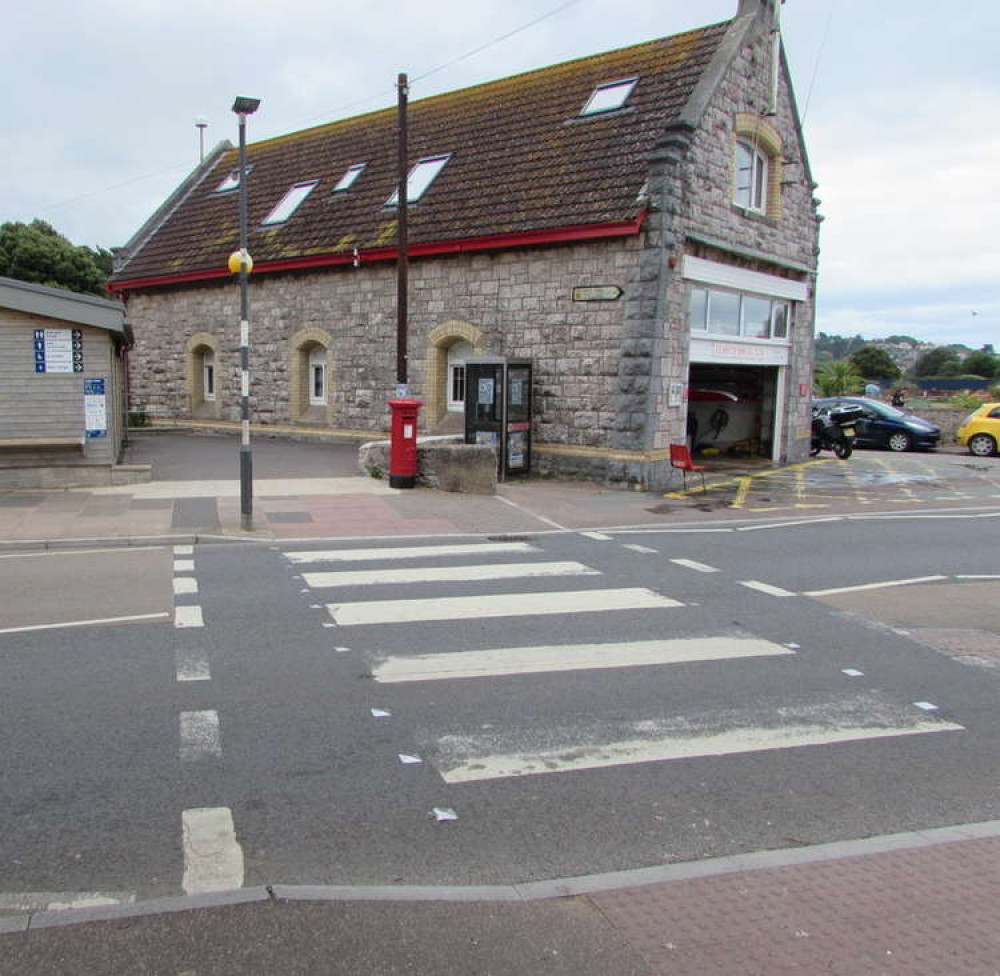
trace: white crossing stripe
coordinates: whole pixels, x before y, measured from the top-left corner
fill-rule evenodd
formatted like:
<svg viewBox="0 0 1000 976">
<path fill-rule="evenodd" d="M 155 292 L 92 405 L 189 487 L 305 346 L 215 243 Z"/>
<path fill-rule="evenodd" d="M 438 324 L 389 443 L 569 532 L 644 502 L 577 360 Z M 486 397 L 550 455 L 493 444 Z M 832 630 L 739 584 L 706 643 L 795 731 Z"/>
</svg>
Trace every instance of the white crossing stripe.
<svg viewBox="0 0 1000 976">
<path fill-rule="evenodd" d="M 538 552 L 537 548 L 527 543 L 519 542 L 512 543 L 478 544 L 462 544 L 389 548 L 350 549 L 298 552 L 284 552 L 285 557 L 293 564 L 334 561 L 338 562 L 367 561 L 448 556 L 477 555 L 487 556 L 503 553 L 527 553 Z"/>
<path fill-rule="evenodd" d="M 303 579 L 310 588 L 383 584 L 403 584 L 432 582 L 475 581 L 539 577 L 582 575 L 600 575 L 600 571 L 572 561 L 497 564 L 460 567 L 432 567 L 400 569 L 303 573 Z"/>
<path fill-rule="evenodd" d="M 746 581 L 739 581 L 742 586 L 770 595 L 778 597 L 788 597 L 796 595 L 792 592 L 773 585 L 753 580 Z"/>
<path fill-rule="evenodd" d="M 179 576 L 173 578 L 173 591 L 175 595 L 186 595 L 198 593 L 198 584 L 196 578 Z"/>
<path fill-rule="evenodd" d="M 623 548 L 642 554 L 657 554 L 659 550 L 638 544 L 623 544 Z"/>
<path fill-rule="evenodd" d="M 182 605 L 175 607 L 174 615 L 174 624 L 176 628 L 196 628 L 204 626 L 204 622 L 201 607 L 197 605 Z"/>
<path fill-rule="evenodd" d="M 175 654 L 176 668 L 176 680 L 180 682 L 211 680 L 211 676 L 209 663 L 200 652 L 178 649 Z"/>
<path fill-rule="evenodd" d="M 244 881 L 244 861 L 242 849 L 236 838 L 232 811 L 226 807 L 189 809 L 182 812 L 184 867 L 182 886 L 186 894 L 190 895 L 242 888 Z"/>
<path fill-rule="evenodd" d="M 681 716 L 628 723 L 614 730 L 622 736 L 608 741 L 608 730 L 581 733 L 579 729 L 547 729 L 533 733 L 545 743 L 543 749 L 526 748 L 521 734 L 511 733 L 443 736 L 437 743 L 436 752 L 428 757 L 448 784 L 681 759 L 699 758 L 935 733 L 965 731 L 961 725 L 925 717 L 880 700 L 873 692 L 838 702 L 782 707 L 781 716 L 787 724 L 775 725 L 760 714 L 727 712 L 704 716 Z"/>
<path fill-rule="evenodd" d="M 596 541 L 612 541 L 612 537 L 604 533 L 593 531 L 587 531 L 580 534 L 584 537 Z"/>
<path fill-rule="evenodd" d="M 428 621 L 594 612 L 637 609 L 658 609 L 680 607 L 682 603 L 644 588 L 620 588 L 591 590 L 457 597 L 453 598 L 376 601 L 326 605 L 336 624 L 344 626 L 366 624 L 385 624 Z"/>
<path fill-rule="evenodd" d="M 790 649 L 763 639 L 730 637 L 701 638 L 565 645 L 548 645 L 407 656 L 390 656 L 373 668 L 373 676 L 379 683 L 396 683 L 594 669 L 605 669 L 794 654 Z"/>
<path fill-rule="evenodd" d="M 193 545 L 176 545 L 172 547 L 174 556 L 188 556 L 193 555 L 194 548 Z"/>
<path fill-rule="evenodd" d="M 180 729 L 180 757 L 182 761 L 193 761 L 205 758 L 216 758 L 221 757 L 220 725 L 218 713 L 214 710 L 181 712 L 179 717 Z"/>
<path fill-rule="evenodd" d="M 184 572 L 194 572 L 194 560 L 188 559 L 177 559 L 175 558 L 173 562 L 173 570 L 175 573 Z"/>
<path fill-rule="evenodd" d="M 715 573 L 720 571 L 719 569 L 697 561 L 684 558 L 674 558 L 669 561 L 679 566 L 703 573 Z"/>
</svg>

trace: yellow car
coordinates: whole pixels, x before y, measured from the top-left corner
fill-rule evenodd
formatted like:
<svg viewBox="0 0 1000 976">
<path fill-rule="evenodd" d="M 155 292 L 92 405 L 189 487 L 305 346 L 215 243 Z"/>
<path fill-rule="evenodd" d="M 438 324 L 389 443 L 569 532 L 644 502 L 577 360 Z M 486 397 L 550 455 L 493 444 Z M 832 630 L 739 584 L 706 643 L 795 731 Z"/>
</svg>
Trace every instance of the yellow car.
<svg viewBox="0 0 1000 976">
<path fill-rule="evenodd" d="M 959 443 L 968 447 L 971 454 L 981 457 L 996 456 L 1000 442 L 1000 403 L 985 403 L 966 418 L 956 434 Z"/>
</svg>

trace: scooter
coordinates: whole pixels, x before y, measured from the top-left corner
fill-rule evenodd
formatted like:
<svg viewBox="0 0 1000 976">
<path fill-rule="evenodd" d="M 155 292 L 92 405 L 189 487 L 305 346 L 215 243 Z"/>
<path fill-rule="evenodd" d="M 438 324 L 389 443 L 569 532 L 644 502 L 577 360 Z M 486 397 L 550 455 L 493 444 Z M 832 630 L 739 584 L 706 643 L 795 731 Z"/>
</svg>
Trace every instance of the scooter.
<svg viewBox="0 0 1000 976">
<path fill-rule="evenodd" d="M 860 408 L 848 407 L 825 409 L 814 407 L 811 430 L 811 456 L 817 456 L 821 450 L 831 450 L 840 460 L 846 460 L 852 455 L 856 433 L 855 424 L 864 411 Z"/>
</svg>

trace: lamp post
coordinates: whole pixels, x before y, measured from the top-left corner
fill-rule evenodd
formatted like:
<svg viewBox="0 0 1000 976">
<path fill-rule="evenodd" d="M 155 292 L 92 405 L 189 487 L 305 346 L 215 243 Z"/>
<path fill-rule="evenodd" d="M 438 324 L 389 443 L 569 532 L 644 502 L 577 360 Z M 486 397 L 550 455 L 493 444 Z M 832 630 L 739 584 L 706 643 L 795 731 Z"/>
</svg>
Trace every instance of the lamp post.
<svg viewBox="0 0 1000 976">
<path fill-rule="evenodd" d="M 250 442 L 249 373 L 249 311 L 248 276 L 252 266 L 252 260 L 247 250 L 248 230 L 247 182 L 246 163 L 246 118 L 257 110 L 261 100 L 239 96 L 235 99 L 232 109 L 238 116 L 239 130 L 239 250 L 230 255 L 228 265 L 232 273 L 239 273 L 240 295 L 241 421 L 240 472 L 241 525 L 244 530 L 252 529 L 252 456 Z"/>
</svg>

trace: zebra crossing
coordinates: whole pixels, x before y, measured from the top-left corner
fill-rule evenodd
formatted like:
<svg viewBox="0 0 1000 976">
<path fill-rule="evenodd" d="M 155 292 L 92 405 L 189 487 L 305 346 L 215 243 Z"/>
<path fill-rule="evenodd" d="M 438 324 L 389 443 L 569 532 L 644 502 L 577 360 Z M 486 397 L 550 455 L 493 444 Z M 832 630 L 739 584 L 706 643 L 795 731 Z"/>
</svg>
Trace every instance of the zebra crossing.
<svg viewBox="0 0 1000 976">
<path fill-rule="evenodd" d="M 650 612 L 683 613 L 686 603 L 656 590 L 633 586 L 613 586 L 599 569 L 578 561 L 551 559 L 540 547 L 528 542 L 480 543 L 284 552 L 285 558 L 318 597 L 336 628 L 361 628 L 351 646 L 365 654 L 376 686 L 394 686 L 399 693 L 432 682 L 477 682 L 528 675 L 604 673 L 639 668 L 669 668 L 697 663 L 710 668 L 721 662 L 795 660 L 797 647 L 742 634 L 708 634 L 696 637 L 479 647 L 387 654 L 367 643 L 367 628 L 395 628 L 433 621 L 446 629 L 451 622 L 515 618 L 538 619 L 538 631 L 559 630 L 559 616 L 627 611 L 635 616 Z M 964 728 L 876 690 L 860 691 L 833 690 L 824 700 L 790 701 L 779 707 L 744 707 L 699 711 L 695 702 L 680 715 L 640 715 L 630 720 L 565 719 L 553 714 L 541 725 L 440 730 L 413 746 L 448 785 L 804 747 L 960 731 Z M 522 590 L 473 594 L 454 592 L 465 585 L 518 583 Z M 525 592 L 523 586 L 547 578 L 564 587 L 572 579 L 578 587 Z M 706 572 L 703 564 L 664 557 L 664 567 Z M 377 599 L 381 586 L 408 587 L 406 598 Z M 370 592 L 373 599 L 345 599 Z M 406 568 L 390 568 L 405 560 Z"/>
</svg>

